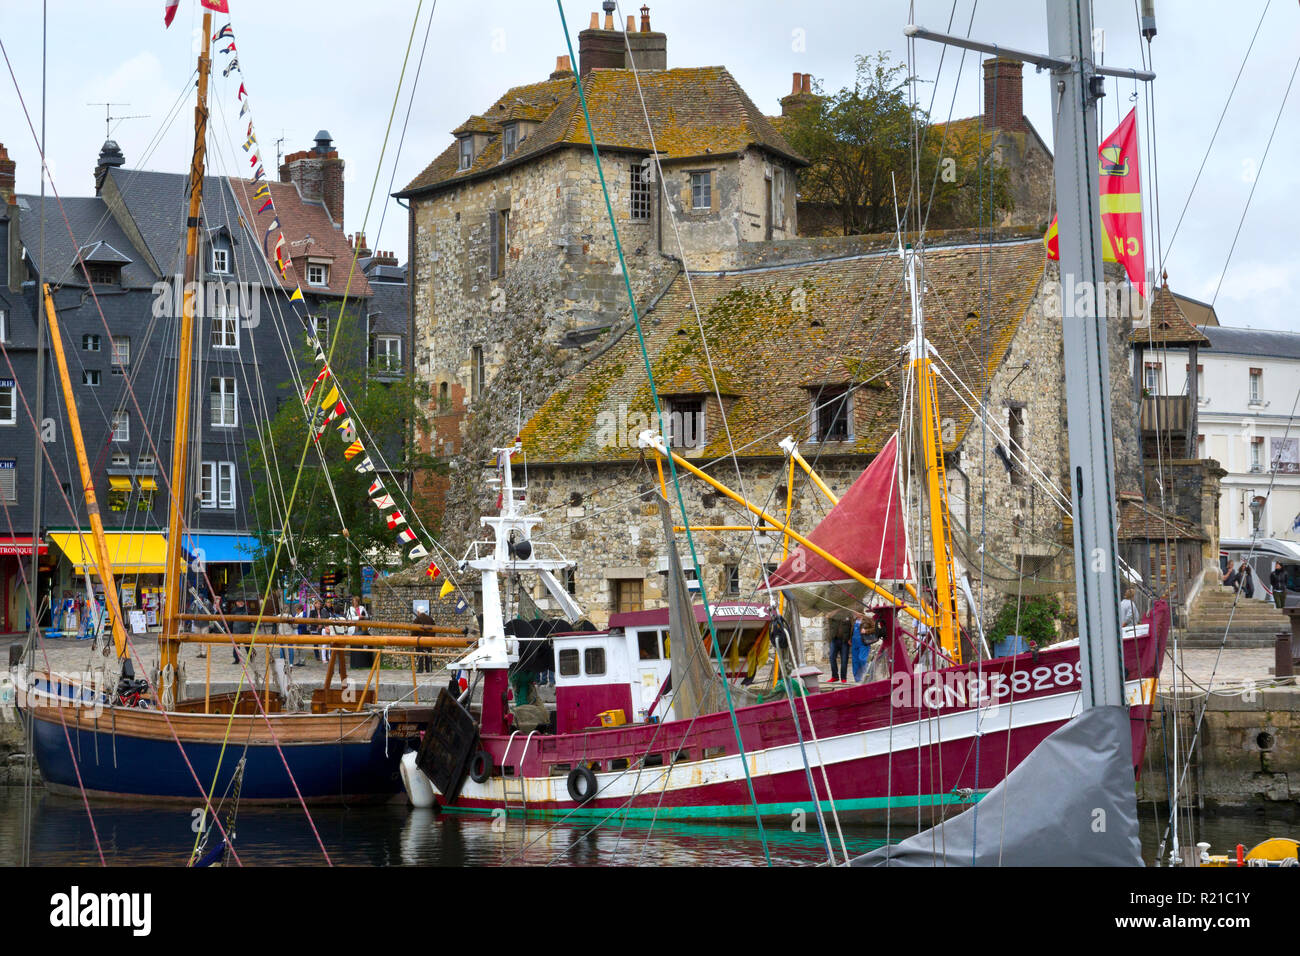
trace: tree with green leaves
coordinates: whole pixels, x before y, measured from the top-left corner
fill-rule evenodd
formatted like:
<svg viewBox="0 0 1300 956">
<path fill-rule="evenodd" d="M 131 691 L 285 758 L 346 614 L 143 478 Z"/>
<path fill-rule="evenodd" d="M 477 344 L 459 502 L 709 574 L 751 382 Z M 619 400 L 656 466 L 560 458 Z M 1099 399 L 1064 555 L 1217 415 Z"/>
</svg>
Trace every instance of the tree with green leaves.
<svg viewBox="0 0 1300 956">
<path fill-rule="evenodd" d="M 327 568 L 347 569 L 346 592 L 360 592 L 363 566 L 398 569 L 407 563 L 406 553 L 412 546 L 398 543 L 396 530 L 388 528 L 388 514 L 400 509 L 416 533 L 421 525 L 411 520 L 411 510 L 423 514 L 423 506 L 407 478 L 417 469 L 433 467 L 433 460 L 413 449 L 408 437 L 424 423 L 414 383 L 372 361 L 362 321 L 350 315 L 340 324 L 333 315 L 328 326 L 334 338 L 331 367 L 350 416 L 378 471 L 359 475 L 354 468 L 360 458 L 346 459 L 337 427 L 344 418 L 332 420 L 317 443 L 312 442 L 301 399 L 292 383 L 284 383 L 278 412 L 261 430 L 260 440 L 250 449 L 254 512 L 262 522 L 274 521 L 272 532 L 261 533 L 262 552 L 256 557 L 264 572 L 270 569 L 281 524 L 289 527 L 293 550 L 282 548 L 277 564 L 277 578 L 291 582 L 316 581 Z M 379 476 L 398 503 L 398 509 L 378 509 L 372 504 L 369 486 Z M 305 446 L 309 446 L 288 520 L 282 518 Z M 299 367 L 314 370 L 320 366 L 304 345 Z M 313 411 L 317 409 L 329 386 L 324 382 L 313 396 Z"/>
<path fill-rule="evenodd" d="M 816 94 L 786 116 L 780 129 L 793 148 L 810 161 L 810 166 L 800 172 L 799 191 L 801 202 L 819 204 L 836 211 L 844 235 L 893 232 L 895 228 L 895 188 L 899 205 L 916 207 L 918 195 L 923 216 L 951 226 L 996 222 L 1012 205 L 1006 169 L 994 161 L 991 135 L 976 124 L 950 123 L 943 127 L 931 125 L 925 111 L 909 105 L 906 69 L 883 53 L 856 57 L 856 82 L 829 96 L 817 85 Z"/>
</svg>

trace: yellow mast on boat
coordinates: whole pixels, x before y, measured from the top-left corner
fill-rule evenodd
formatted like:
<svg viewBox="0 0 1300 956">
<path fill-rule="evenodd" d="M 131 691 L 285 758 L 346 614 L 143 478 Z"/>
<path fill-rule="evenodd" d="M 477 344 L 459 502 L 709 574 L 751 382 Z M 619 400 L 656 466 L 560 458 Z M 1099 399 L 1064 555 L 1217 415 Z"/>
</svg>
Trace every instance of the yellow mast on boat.
<svg viewBox="0 0 1300 956">
<path fill-rule="evenodd" d="M 956 663 L 962 662 L 956 606 L 956 590 L 954 584 L 950 522 L 947 500 L 947 486 L 936 382 L 929 354 L 929 345 L 924 335 L 923 291 L 918 282 L 916 271 L 916 255 L 909 242 L 905 252 L 900 246 L 900 256 L 905 258 L 913 321 L 913 337 L 909 347 L 914 377 L 920 400 L 922 451 L 926 486 L 934 579 L 939 642 L 945 653 Z"/>
<path fill-rule="evenodd" d="M 64 352 L 59 324 L 48 284 L 43 284 L 43 294 L 50 335 L 66 406 L 70 431 L 72 435 L 92 533 L 94 562 L 105 591 L 105 603 L 117 656 L 121 660 L 127 656 L 126 638 L 114 575 L 94 486 L 94 481 L 89 466 L 77 408 Z"/>
<path fill-rule="evenodd" d="M 182 540 L 183 507 L 188 498 L 191 361 L 198 269 L 198 238 L 203 186 L 208 113 L 207 96 L 210 67 L 211 13 L 204 12 L 202 28 L 202 46 L 198 61 L 197 97 L 195 110 L 193 159 L 190 172 L 182 319 L 178 335 L 176 396 L 174 408 L 173 450 L 170 483 L 166 569 L 162 627 L 159 640 L 160 672 L 170 685 L 159 690 L 178 700 L 180 642 L 175 639 L 181 628 L 184 574 Z"/>
</svg>

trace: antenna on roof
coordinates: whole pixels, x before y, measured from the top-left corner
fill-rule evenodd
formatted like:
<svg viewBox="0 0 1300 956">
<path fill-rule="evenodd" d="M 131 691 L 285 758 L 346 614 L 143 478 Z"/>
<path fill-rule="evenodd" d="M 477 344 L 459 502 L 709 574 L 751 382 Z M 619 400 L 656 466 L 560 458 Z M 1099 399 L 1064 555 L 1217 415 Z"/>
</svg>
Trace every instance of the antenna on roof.
<svg viewBox="0 0 1300 956">
<path fill-rule="evenodd" d="M 118 116 L 111 115 L 111 107 L 117 105 L 130 105 L 129 103 L 115 102 L 96 102 L 85 104 L 88 106 L 105 106 L 106 140 L 111 138 L 114 121 L 120 122 L 127 119 L 142 118 L 148 118 L 149 114 L 122 115 Z"/>
<path fill-rule="evenodd" d="M 285 134 L 286 130 L 282 127 L 281 131 L 281 135 L 275 142 L 277 158 L 276 163 L 277 171 L 282 164 L 283 156 L 282 145 L 286 138 Z"/>
</svg>

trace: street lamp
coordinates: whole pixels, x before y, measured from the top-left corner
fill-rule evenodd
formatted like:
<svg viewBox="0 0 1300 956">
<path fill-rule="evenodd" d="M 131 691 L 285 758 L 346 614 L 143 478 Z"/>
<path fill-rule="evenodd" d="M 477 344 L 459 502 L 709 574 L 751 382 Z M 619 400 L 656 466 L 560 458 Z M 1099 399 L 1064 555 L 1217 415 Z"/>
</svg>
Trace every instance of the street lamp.
<svg viewBox="0 0 1300 956">
<path fill-rule="evenodd" d="M 1260 520 L 1264 502 L 1263 498 L 1257 496 L 1253 496 L 1250 502 L 1249 507 L 1252 517 L 1253 524 L 1252 529 L 1252 537 L 1257 536 L 1260 530 Z"/>
</svg>

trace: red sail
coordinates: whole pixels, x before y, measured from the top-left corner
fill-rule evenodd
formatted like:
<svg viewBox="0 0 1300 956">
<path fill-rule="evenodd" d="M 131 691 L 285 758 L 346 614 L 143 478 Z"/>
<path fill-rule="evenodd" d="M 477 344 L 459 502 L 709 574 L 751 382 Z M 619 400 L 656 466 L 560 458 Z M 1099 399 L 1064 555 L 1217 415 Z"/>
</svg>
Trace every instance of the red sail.
<svg viewBox="0 0 1300 956">
<path fill-rule="evenodd" d="M 898 436 L 896 432 L 847 492 L 808 536 L 810 541 L 862 575 L 876 581 L 911 580 L 913 576 L 907 553 L 907 537 L 898 476 Z M 770 589 L 816 590 L 832 603 L 843 605 L 849 595 L 860 596 L 864 588 L 846 573 L 802 546 L 798 546 L 770 577 Z"/>
</svg>

